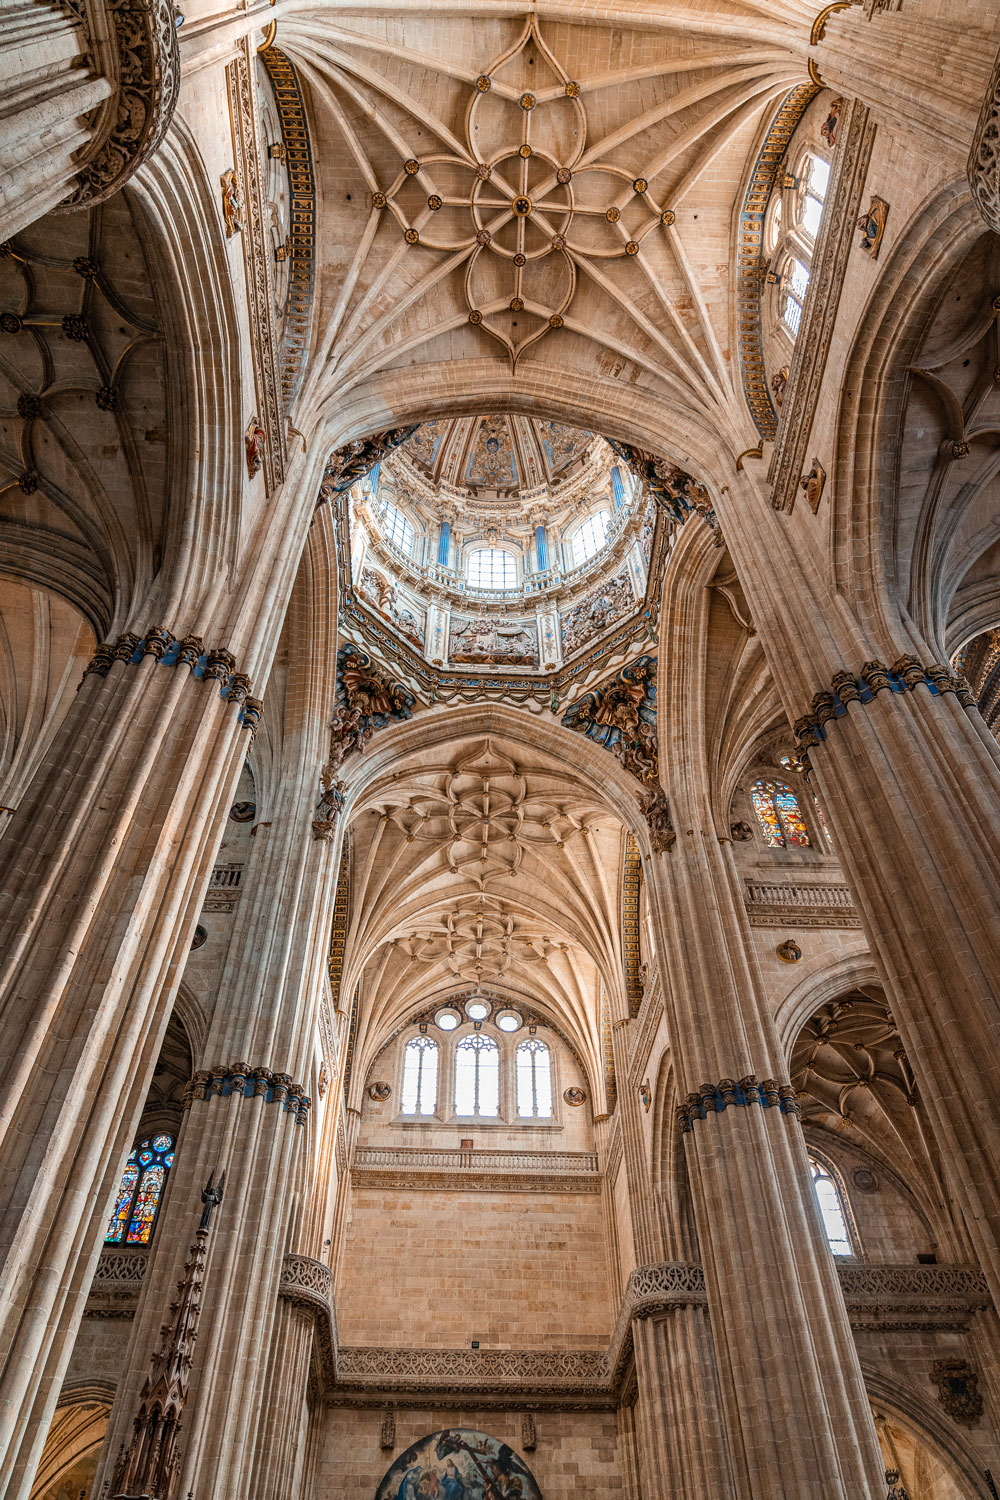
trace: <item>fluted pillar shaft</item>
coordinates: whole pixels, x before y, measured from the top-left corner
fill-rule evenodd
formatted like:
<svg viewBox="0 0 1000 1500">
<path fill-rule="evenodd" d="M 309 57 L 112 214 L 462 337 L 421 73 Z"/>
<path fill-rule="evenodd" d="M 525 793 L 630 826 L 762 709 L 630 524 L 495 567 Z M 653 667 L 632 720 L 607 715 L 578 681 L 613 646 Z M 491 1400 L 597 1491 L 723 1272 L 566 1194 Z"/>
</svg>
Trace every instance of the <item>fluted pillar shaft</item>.
<svg viewBox="0 0 1000 1500">
<path fill-rule="evenodd" d="M 964 706 L 939 652 L 899 621 L 894 641 L 886 624 L 874 640 L 814 571 L 805 569 L 790 536 L 764 497 L 747 482 L 740 497 L 723 496 L 723 526 L 790 722 L 796 724 L 815 785 L 946 1165 L 948 1178 L 995 1298 L 1000 1298 L 1000 1126 L 995 1105 L 1000 1089 L 1000 946 L 1000 748 L 974 707 Z"/>
<path fill-rule="evenodd" d="M 717 1378 L 715 1356 L 706 1307 L 683 1305 L 662 1314 L 635 1319 L 633 1333 L 637 1383 L 636 1423 L 643 1496 L 669 1496 L 671 1500 L 736 1500 Z"/>
<path fill-rule="evenodd" d="M 669 1027 L 681 1094 L 688 1097 L 681 1118 L 737 1494 L 767 1493 L 769 1500 L 884 1500 L 883 1469 L 848 1319 L 813 1197 L 804 1138 L 756 967 L 729 846 L 697 825 L 694 811 L 678 804 L 680 835 L 674 849 L 650 862 L 649 899 L 664 964 L 670 974 Z"/>
<path fill-rule="evenodd" d="M 228 652 L 163 661 L 165 632 L 152 632 L 141 642 L 129 637 L 115 660 L 107 652 L 84 682 L 0 844 L 0 1279 L 0 1487 L 7 1498 L 26 1493 L 67 1362 L 100 1247 L 101 1230 L 124 1153 L 131 1141 L 169 1014 L 215 844 L 219 809 L 229 801 L 249 740 L 241 725 L 247 680 L 234 684 Z"/>
<path fill-rule="evenodd" d="M 969 26 L 956 8 L 954 22 L 921 16 L 918 21 L 908 10 L 876 11 L 870 18 L 861 7 L 853 6 L 831 15 L 812 55 L 824 84 L 850 97 L 860 99 L 870 108 L 876 121 L 883 120 L 905 139 L 917 131 L 966 163 L 1000 38 Z"/>
<path fill-rule="evenodd" d="M 269 1369 L 266 1381 L 266 1404 L 258 1435 L 257 1454 L 250 1490 L 251 1500 L 281 1500 L 302 1493 L 301 1479 L 308 1419 L 307 1399 L 314 1321 L 312 1312 L 279 1299 L 272 1331 Z"/>
</svg>

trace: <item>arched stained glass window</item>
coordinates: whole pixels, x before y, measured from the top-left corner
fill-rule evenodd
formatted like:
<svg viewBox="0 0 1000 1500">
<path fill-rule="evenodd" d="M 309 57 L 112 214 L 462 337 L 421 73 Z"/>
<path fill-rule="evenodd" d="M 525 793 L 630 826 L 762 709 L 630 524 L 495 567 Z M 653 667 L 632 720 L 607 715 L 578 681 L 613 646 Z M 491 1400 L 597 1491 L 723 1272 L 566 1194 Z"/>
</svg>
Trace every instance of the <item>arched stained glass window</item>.
<svg viewBox="0 0 1000 1500">
<path fill-rule="evenodd" d="M 161 1201 L 168 1171 L 174 1160 L 174 1138 L 166 1133 L 160 1133 L 143 1141 L 132 1151 L 124 1168 L 115 1203 L 106 1231 L 105 1244 L 145 1244 L 149 1242 Z"/>
<path fill-rule="evenodd" d="M 516 1076 L 517 1110 L 520 1118 L 550 1118 L 552 1114 L 551 1056 L 548 1046 L 536 1039 L 527 1039 L 519 1045 L 516 1052 Z"/>
<path fill-rule="evenodd" d="M 795 793 L 784 783 L 768 780 L 757 780 L 751 788 L 751 799 L 762 829 L 765 844 L 772 847 L 808 847 L 811 843 Z"/>
<path fill-rule="evenodd" d="M 438 1045 L 432 1038 L 422 1035 L 413 1038 L 406 1046 L 404 1058 L 401 1113 L 405 1115 L 426 1116 L 435 1114 L 437 1101 Z"/>
<path fill-rule="evenodd" d="M 455 1113 L 460 1116 L 498 1117 L 499 1113 L 499 1047 L 493 1039 L 480 1033 L 475 1033 L 462 1039 L 456 1049 L 455 1076 Z"/>
<path fill-rule="evenodd" d="M 829 1171 L 814 1156 L 809 1157 L 815 1191 L 830 1248 L 834 1255 L 849 1256 L 855 1254 L 839 1187 Z"/>
</svg>

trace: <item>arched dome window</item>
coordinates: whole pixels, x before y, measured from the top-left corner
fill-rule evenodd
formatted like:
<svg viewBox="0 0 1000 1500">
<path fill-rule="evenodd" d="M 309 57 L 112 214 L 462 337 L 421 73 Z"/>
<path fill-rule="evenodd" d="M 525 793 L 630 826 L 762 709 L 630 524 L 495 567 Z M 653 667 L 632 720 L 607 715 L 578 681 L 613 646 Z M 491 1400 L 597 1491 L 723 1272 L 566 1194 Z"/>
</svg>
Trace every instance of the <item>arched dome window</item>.
<svg viewBox="0 0 1000 1500">
<path fill-rule="evenodd" d="M 517 586 L 517 571 L 514 557 L 508 550 L 486 547 L 473 550 L 468 557 L 466 575 L 469 587 L 499 590 L 514 590 Z"/>
<path fill-rule="evenodd" d="M 802 816 L 797 795 L 783 782 L 762 779 L 754 782 L 751 791 L 751 800 L 761 828 L 765 844 L 771 847 L 809 847 L 811 843 L 806 825 Z"/>
<path fill-rule="evenodd" d="M 162 1200 L 167 1174 L 174 1160 L 174 1136 L 164 1132 L 153 1135 L 139 1143 L 132 1151 L 125 1166 L 105 1235 L 105 1244 L 145 1244 L 149 1242 Z"/>
<path fill-rule="evenodd" d="M 406 516 L 392 502 L 384 501 L 379 504 L 377 513 L 382 530 L 387 539 L 408 556 L 412 555 L 414 539 L 414 528 Z"/>
<path fill-rule="evenodd" d="M 574 534 L 572 540 L 574 566 L 579 567 L 596 555 L 605 544 L 610 524 L 610 517 L 607 510 L 602 509 L 587 517 Z"/>
<path fill-rule="evenodd" d="M 552 1093 L 551 1056 L 548 1046 L 536 1038 L 529 1038 L 518 1046 L 515 1056 L 517 1107 L 518 1116 L 522 1118 L 550 1118 L 552 1114 Z"/>
<path fill-rule="evenodd" d="M 856 1252 L 850 1231 L 840 1186 L 826 1166 L 817 1158 L 810 1154 L 809 1160 L 815 1194 L 819 1205 L 829 1246 L 835 1256 L 853 1256 Z"/>
<path fill-rule="evenodd" d="M 455 1114 L 461 1116 L 499 1117 L 499 1074 L 500 1054 L 498 1045 L 493 1039 L 480 1033 L 474 1033 L 462 1039 L 456 1048 L 455 1067 Z"/>
<path fill-rule="evenodd" d="M 438 1045 L 432 1038 L 422 1035 L 411 1039 L 405 1048 L 404 1057 L 401 1108 L 401 1114 L 412 1116 L 429 1116 L 435 1113 L 437 1103 Z"/>
</svg>

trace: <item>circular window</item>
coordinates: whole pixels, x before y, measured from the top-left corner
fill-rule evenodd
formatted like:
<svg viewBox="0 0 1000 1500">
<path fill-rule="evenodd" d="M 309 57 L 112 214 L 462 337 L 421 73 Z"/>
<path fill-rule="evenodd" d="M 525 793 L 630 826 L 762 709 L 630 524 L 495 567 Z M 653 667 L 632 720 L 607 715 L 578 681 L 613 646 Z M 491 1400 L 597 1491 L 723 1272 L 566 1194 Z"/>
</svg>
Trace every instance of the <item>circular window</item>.
<svg viewBox="0 0 1000 1500">
<path fill-rule="evenodd" d="M 504 1010 L 499 1012 L 496 1018 L 496 1024 L 498 1028 L 505 1032 L 515 1032 L 522 1024 L 522 1018 L 520 1014 L 513 1010 Z"/>
<path fill-rule="evenodd" d="M 491 1007 L 489 1003 L 479 998 L 469 1000 L 466 1004 L 465 1011 L 467 1016 L 474 1021 L 482 1021 L 489 1017 L 491 1011 Z"/>
<path fill-rule="evenodd" d="M 461 1014 L 453 1008 L 445 1008 L 437 1012 L 434 1019 L 437 1026 L 444 1031 L 450 1031 L 455 1029 L 461 1024 Z"/>
</svg>

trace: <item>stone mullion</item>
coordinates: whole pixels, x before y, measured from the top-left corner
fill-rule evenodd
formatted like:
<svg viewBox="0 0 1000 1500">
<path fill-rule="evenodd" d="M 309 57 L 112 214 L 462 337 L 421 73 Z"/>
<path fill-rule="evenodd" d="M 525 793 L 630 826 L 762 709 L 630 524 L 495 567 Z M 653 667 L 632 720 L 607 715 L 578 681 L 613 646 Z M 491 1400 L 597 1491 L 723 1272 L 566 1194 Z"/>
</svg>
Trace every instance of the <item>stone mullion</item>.
<svg viewBox="0 0 1000 1500">
<path fill-rule="evenodd" d="M 179 961 L 189 944 L 185 915 L 193 922 L 192 883 L 205 871 L 207 851 L 218 833 L 218 809 L 236 784 L 246 744 L 236 705 L 220 696 L 218 681 L 193 681 L 189 669 L 126 655 L 89 674 L 15 815 L 1 850 L 12 959 L 1 996 L 5 1125 L 0 1143 L 0 1249 L 7 1292 L 0 1327 L 5 1364 L 0 1390 L 3 1492 L 10 1497 L 24 1492 L 62 1379 L 100 1248 L 97 1227 L 115 1182 L 109 1162 L 134 1128 L 168 1016 Z"/>
<path fill-rule="evenodd" d="M 648 890 L 660 951 L 672 976 L 667 1020 L 684 1104 L 678 1112 L 686 1149 L 737 1493 L 767 1493 L 771 1500 L 798 1500 L 807 1493 L 830 1500 L 883 1500 L 882 1468 L 869 1408 L 839 1284 L 811 1194 L 808 1162 L 794 1092 L 783 1078 L 782 1055 L 756 970 L 729 849 L 712 834 L 682 835 L 675 850 L 651 864 Z"/>
</svg>

